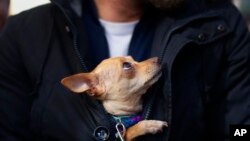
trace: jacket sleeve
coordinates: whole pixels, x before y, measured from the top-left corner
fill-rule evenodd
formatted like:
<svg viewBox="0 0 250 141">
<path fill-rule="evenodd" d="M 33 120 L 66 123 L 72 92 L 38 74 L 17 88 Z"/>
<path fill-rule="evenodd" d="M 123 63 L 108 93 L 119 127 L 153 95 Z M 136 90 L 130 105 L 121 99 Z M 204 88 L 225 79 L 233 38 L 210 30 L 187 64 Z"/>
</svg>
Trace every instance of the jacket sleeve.
<svg viewBox="0 0 250 141">
<path fill-rule="evenodd" d="M 31 140 L 31 133 L 29 129 L 29 116 L 31 107 L 32 99 L 31 93 L 32 89 L 29 78 L 26 71 L 22 60 L 22 56 L 20 53 L 18 48 L 20 47 L 17 41 L 18 30 L 21 26 L 19 22 L 16 18 L 11 18 L 8 23 L 6 27 L 0 35 L 0 137 L 1 141 L 24 141 Z"/>
<path fill-rule="evenodd" d="M 224 80 L 225 84 L 226 99 L 225 100 L 225 117 L 226 133 L 228 133 L 229 129 L 229 125 L 238 124 L 250 124 L 250 65 L 249 61 L 250 51 L 250 39 L 248 30 L 247 30 L 245 22 L 239 13 L 234 20 L 233 32 L 229 42 L 227 50 L 226 49 L 227 55 L 227 67 Z"/>
</svg>

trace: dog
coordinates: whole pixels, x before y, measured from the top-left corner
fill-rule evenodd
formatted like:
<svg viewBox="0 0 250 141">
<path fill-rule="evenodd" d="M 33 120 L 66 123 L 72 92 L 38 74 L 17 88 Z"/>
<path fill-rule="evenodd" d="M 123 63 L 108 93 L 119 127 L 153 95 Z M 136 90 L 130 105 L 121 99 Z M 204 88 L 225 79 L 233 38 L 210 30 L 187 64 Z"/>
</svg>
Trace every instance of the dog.
<svg viewBox="0 0 250 141">
<path fill-rule="evenodd" d="M 156 57 L 140 62 L 136 62 L 132 57 L 128 56 L 126 57 L 119 57 L 109 58 L 103 61 L 92 71 L 88 73 L 81 73 L 72 75 L 62 79 L 61 82 L 64 86 L 70 90 L 75 93 L 81 93 L 85 92 L 89 95 L 101 101 L 106 112 L 117 117 L 126 115 L 127 116 L 134 115 L 142 111 L 142 95 L 146 93 L 147 89 L 151 87 L 161 76 L 161 68 L 158 62 L 158 58 Z M 155 120 L 141 120 L 136 123 L 127 129 L 126 128 L 126 133 L 122 137 L 127 141 L 131 141 L 137 137 L 142 135 L 149 134 L 154 134 L 162 131 L 164 127 L 168 127 L 167 122 L 163 121 Z"/>
</svg>

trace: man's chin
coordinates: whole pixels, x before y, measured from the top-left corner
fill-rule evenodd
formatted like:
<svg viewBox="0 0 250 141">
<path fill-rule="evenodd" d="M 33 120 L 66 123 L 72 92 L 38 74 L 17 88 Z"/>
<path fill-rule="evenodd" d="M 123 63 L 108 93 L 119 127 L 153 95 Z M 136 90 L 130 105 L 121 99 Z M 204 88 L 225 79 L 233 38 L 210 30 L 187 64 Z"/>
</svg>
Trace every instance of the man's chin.
<svg viewBox="0 0 250 141">
<path fill-rule="evenodd" d="M 149 0 L 150 3 L 157 8 L 164 10 L 171 11 L 178 9 L 182 7 L 183 7 L 183 6 L 185 2 L 185 0 Z"/>
</svg>

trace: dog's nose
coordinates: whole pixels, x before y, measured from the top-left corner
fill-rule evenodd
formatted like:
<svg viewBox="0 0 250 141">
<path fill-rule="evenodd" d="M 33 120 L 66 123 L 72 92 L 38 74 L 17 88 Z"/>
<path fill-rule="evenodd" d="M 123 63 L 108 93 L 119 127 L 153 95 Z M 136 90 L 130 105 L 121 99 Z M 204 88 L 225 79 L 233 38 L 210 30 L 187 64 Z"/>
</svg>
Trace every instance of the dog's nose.
<svg viewBox="0 0 250 141">
<path fill-rule="evenodd" d="M 146 62 L 145 63 L 147 62 L 148 63 L 156 64 L 160 65 L 160 61 L 158 57 L 154 57 L 150 58 L 140 63 Z"/>
</svg>

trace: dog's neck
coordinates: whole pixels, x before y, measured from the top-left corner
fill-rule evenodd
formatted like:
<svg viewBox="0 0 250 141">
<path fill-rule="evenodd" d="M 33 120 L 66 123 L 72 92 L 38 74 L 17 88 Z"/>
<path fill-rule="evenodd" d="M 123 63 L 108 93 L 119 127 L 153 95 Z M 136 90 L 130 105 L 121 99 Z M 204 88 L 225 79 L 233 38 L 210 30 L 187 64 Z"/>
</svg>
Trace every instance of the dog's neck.
<svg viewBox="0 0 250 141">
<path fill-rule="evenodd" d="M 142 111 L 142 101 L 141 96 L 139 96 L 135 97 L 126 99 L 117 100 L 108 99 L 110 100 L 104 100 L 102 103 L 104 107 L 107 112 L 113 115 L 132 115 L 141 111 Z"/>
</svg>

